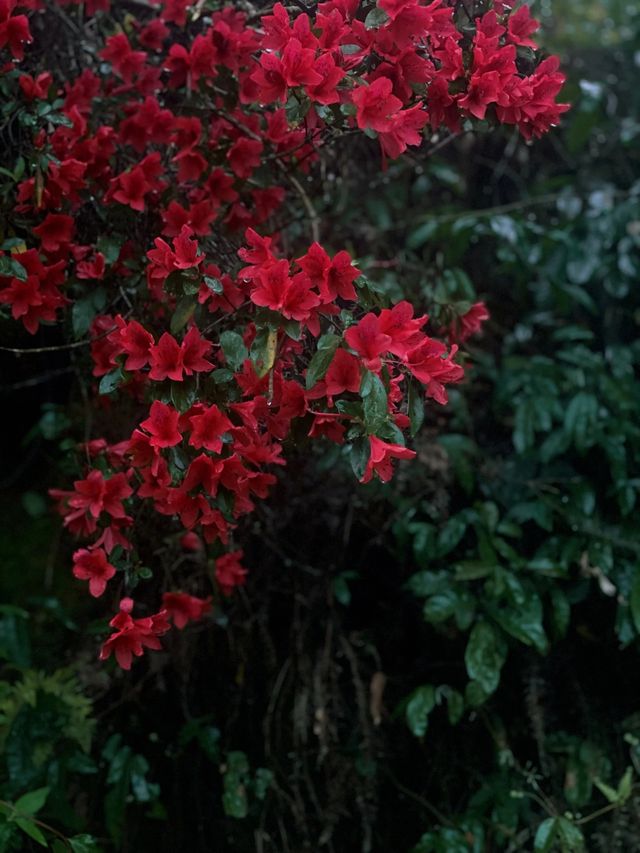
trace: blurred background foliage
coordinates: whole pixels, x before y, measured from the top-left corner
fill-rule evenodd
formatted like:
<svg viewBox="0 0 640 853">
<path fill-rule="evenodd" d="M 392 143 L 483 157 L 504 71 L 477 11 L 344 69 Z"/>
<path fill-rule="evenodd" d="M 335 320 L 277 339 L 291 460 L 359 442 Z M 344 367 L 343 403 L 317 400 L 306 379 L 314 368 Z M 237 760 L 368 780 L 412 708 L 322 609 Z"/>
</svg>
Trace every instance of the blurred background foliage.
<svg viewBox="0 0 640 853">
<path fill-rule="evenodd" d="M 429 149 L 381 169 L 376 144 L 348 138 L 324 158 L 315 177 L 325 243 L 350 244 L 376 293 L 410 298 L 429 311 L 434 326 L 447 325 L 477 298 L 484 298 L 493 318 L 463 352 L 470 378 L 452 394 L 448 408 L 430 406 L 415 445 L 420 455 L 387 485 L 358 486 L 339 448 L 294 453 L 277 492 L 241 534 L 252 574 L 248 587 L 208 624 L 171 639 L 166 652 L 149 657 L 128 675 L 96 662 L 95 653 L 104 624 L 69 575 L 70 544 L 49 509 L 46 488 L 75 474 L 72 449 L 82 437 L 84 400 L 74 380 L 81 356 L 56 355 L 35 365 L 3 357 L 1 392 L 10 417 L 4 443 L 0 599 L 0 850 L 59 850 L 402 851 L 417 853 L 578 850 L 632 853 L 640 849 L 640 537 L 637 530 L 640 484 L 640 144 L 640 6 L 620 0 L 548 0 L 534 5 L 546 28 L 545 45 L 561 53 L 572 109 L 559 129 L 530 147 L 516 135 L 486 132 L 435 140 Z M 2 320 L 2 335 L 20 340 L 16 328 Z"/>
</svg>

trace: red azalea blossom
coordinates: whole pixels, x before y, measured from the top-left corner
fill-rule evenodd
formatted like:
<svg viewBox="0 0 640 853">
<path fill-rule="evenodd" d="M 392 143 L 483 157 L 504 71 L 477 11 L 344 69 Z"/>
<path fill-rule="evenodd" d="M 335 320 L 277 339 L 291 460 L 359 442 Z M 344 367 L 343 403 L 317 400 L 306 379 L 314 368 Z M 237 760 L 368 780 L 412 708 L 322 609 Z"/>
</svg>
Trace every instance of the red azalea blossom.
<svg viewBox="0 0 640 853">
<path fill-rule="evenodd" d="M 92 550 L 80 549 L 73 554 L 73 573 L 76 578 L 89 581 L 90 594 L 95 597 L 99 597 L 104 593 L 107 583 L 116 573 L 115 567 L 108 562 L 106 552 L 100 548 Z"/>
<path fill-rule="evenodd" d="M 108 423 L 108 438 L 92 433 L 77 450 L 88 465 L 67 490 L 50 490 L 66 528 L 85 543 L 73 554 L 73 573 L 100 597 L 119 565 L 147 547 L 136 526 L 146 511 L 157 513 L 188 561 L 204 563 L 232 541 L 234 531 L 277 482 L 271 466 L 284 466 L 288 444 L 305 433 L 341 444 L 368 440 L 370 454 L 361 481 L 390 480 L 393 460 L 415 456 L 398 437 L 410 428 L 408 388 L 444 405 L 448 386 L 464 378 L 456 347 L 480 330 L 489 313 L 480 301 L 440 332 L 450 346 L 425 334 L 427 316 L 406 301 L 382 308 L 383 293 L 366 282 L 347 250 L 325 248 L 317 234 L 335 235 L 314 211 L 312 192 L 320 177 L 318 148 L 343 133 L 377 138 L 382 165 L 446 127 L 454 133 L 483 119 L 516 127 L 527 140 L 546 133 L 569 107 L 557 101 L 564 82 L 556 56 L 537 61 L 533 36 L 539 28 L 528 7 L 497 1 L 467 17 L 449 0 L 378 0 L 377 11 L 354 0 L 328 0 L 306 11 L 277 3 L 263 15 L 226 5 L 152 0 L 138 17 L 135 3 L 124 18 L 110 0 L 86 0 L 84 16 L 110 10 L 118 32 L 104 18 L 89 22 L 99 61 L 64 82 L 34 59 L 30 74 L 15 67 L 32 39 L 26 10 L 40 26 L 49 12 L 39 0 L 0 0 L 0 35 L 6 99 L 25 113 L 20 132 L 34 155 L 24 174 L 7 184 L 18 226 L 7 231 L 1 259 L 0 304 L 33 335 L 45 324 L 64 321 L 80 348 L 88 337 L 92 376 L 84 403 Z M 165 591 L 160 612 L 134 619 L 132 601 L 124 598 L 101 653 L 127 670 L 145 648 L 158 649 L 171 620 L 177 629 L 209 612 L 211 599 Z M 241 549 L 216 557 L 215 580 L 223 597 L 246 580 Z M 370 419 L 365 391 L 375 383 L 377 416 Z M 301 236 L 309 222 L 314 234 L 312 245 Z"/>
<path fill-rule="evenodd" d="M 242 550 L 238 550 L 226 554 L 216 559 L 215 574 L 216 579 L 224 595 L 229 596 L 235 587 L 244 585 L 247 573 L 247 571 L 241 564 L 244 554 Z"/>
<path fill-rule="evenodd" d="M 163 594 L 162 599 L 163 609 L 176 627 L 180 630 L 184 628 L 189 621 L 198 621 L 211 611 L 211 597 L 203 599 L 183 593 L 177 592 L 168 592 Z"/>
<path fill-rule="evenodd" d="M 175 446 L 183 439 L 178 429 L 179 413 L 170 406 L 159 401 L 154 401 L 151 407 L 149 418 L 142 422 L 140 426 L 150 434 L 150 446 L 158 448 L 162 448 Z"/>
<path fill-rule="evenodd" d="M 416 456 L 416 452 L 400 445 L 388 443 L 375 436 L 370 436 L 369 440 L 370 444 L 370 456 L 363 476 L 360 481 L 365 484 L 371 480 L 375 472 L 382 481 L 386 482 L 390 480 L 392 476 L 392 459 L 396 458 L 401 459 L 410 459 Z"/>
</svg>

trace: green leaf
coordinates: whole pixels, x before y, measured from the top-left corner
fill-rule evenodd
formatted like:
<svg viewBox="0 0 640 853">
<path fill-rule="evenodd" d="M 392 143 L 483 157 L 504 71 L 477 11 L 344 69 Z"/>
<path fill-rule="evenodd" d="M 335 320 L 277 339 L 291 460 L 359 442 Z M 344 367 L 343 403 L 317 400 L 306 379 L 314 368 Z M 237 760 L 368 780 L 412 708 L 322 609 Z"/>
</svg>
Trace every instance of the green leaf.
<svg viewBox="0 0 640 853">
<path fill-rule="evenodd" d="M 451 552 L 461 541 L 467 529 L 467 520 L 462 514 L 458 514 L 449 519 L 438 533 L 436 548 L 436 554 L 437 558 L 443 557 Z"/>
<path fill-rule="evenodd" d="M 302 327 L 300 322 L 292 319 L 284 321 L 284 328 L 286 335 L 290 338 L 295 341 L 300 341 L 302 334 Z"/>
<path fill-rule="evenodd" d="M 605 797 L 609 803 L 617 803 L 618 799 L 618 794 L 617 790 L 612 787 L 596 777 L 593 779 L 593 783 L 600 791 Z"/>
<path fill-rule="evenodd" d="M 431 685 L 426 685 L 418 688 L 412 693 L 406 707 L 406 717 L 407 723 L 412 733 L 417 737 L 423 737 L 426 732 L 428 724 L 428 716 L 435 706 L 436 702 L 435 688 Z"/>
<path fill-rule="evenodd" d="M 244 819 L 248 813 L 248 806 L 246 786 L 248 781 L 249 766 L 245 752 L 228 752 L 224 776 L 223 808 L 226 815 L 238 819 Z"/>
<path fill-rule="evenodd" d="M 338 337 L 330 333 L 322 336 L 318 342 L 318 347 L 316 352 L 311 359 L 307 368 L 305 383 L 307 391 L 312 389 L 319 380 L 323 379 L 330 365 L 340 341 Z"/>
<path fill-rule="evenodd" d="M 635 570 L 630 596 L 630 604 L 631 614 L 634 626 L 637 632 L 640 634 L 640 570 Z"/>
<path fill-rule="evenodd" d="M 277 331 L 267 326 L 259 329 L 252 343 L 250 355 L 257 376 L 261 378 L 267 374 L 273 366 L 275 359 L 277 344 Z"/>
<path fill-rule="evenodd" d="M 222 283 L 219 279 L 204 275 L 204 281 L 209 290 L 210 290 L 215 294 L 220 294 L 224 292 L 224 288 Z"/>
<path fill-rule="evenodd" d="M 456 725 L 461 719 L 464 713 L 464 698 L 459 692 L 449 687 L 446 694 L 448 706 L 448 717 L 451 725 Z"/>
<path fill-rule="evenodd" d="M 210 375 L 213 380 L 214 384 L 225 384 L 231 382 L 233 379 L 233 372 L 226 368 L 220 368 L 213 371 Z"/>
<path fill-rule="evenodd" d="M 349 458 L 352 469 L 356 478 L 360 481 L 364 475 L 370 454 L 370 445 L 368 440 L 364 438 L 358 438 L 352 442 L 349 448 Z"/>
<path fill-rule="evenodd" d="M 113 264 L 117 261 L 120 254 L 121 246 L 121 241 L 109 235 L 103 235 L 98 238 L 96 245 L 96 250 L 104 255 L 106 264 L 109 265 Z"/>
<path fill-rule="evenodd" d="M 557 818 L 546 818 L 539 826 L 536 832 L 534 843 L 534 853 L 549 853 L 552 849 L 554 842 L 557 837 L 559 827 Z"/>
<path fill-rule="evenodd" d="M 478 683 L 487 694 L 493 693 L 500 682 L 500 673 L 507 654 L 506 644 L 489 623 L 482 621 L 476 624 L 471 632 L 465 652 L 465 664 L 469 677 Z"/>
<path fill-rule="evenodd" d="M 72 325 L 75 338 L 78 339 L 86 335 L 93 320 L 98 313 L 104 309 L 107 299 L 105 288 L 99 287 L 86 296 L 74 302 L 72 309 Z"/>
<path fill-rule="evenodd" d="M 594 430 L 598 417 L 598 402 L 595 396 L 582 390 L 572 398 L 566 409 L 564 420 L 564 431 L 571 436 L 578 451 L 583 451 L 594 443 Z"/>
<path fill-rule="evenodd" d="M 25 268 L 14 258 L 9 255 L 0 255 L 0 276 L 14 277 L 21 281 L 26 281 L 28 276 Z"/>
<path fill-rule="evenodd" d="M 67 839 L 73 853 L 98 853 L 99 847 L 97 840 L 93 837 L 86 834 L 81 834 Z"/>
<path fill-rule="evenodd" d="M 15 803 L 15 809 L 23 814 L 32 815 L 36 814 L 44 805 L 51 789 L 47 787 L 43 787 L 22 795 Z"/>
<path fill-rule="evenodd" d="M 366 373 L 363 381 L 363 388 L 366 388 L 366 393 L 361 388 L 361 395 L 363 398 L 363 415 L 368 434 L 375 435 L 381 430 L 388 420 L 388 409 L 387 394 L 383 383 L 379 376 L 369 373 L 368 377 Z"/>
<path fill-rule="evenodd" d="M 384 26 L 389 21 L 389 15 L 382 9 L 376 6 L 368 13 L 365 19 L 364 23 L 366 30 L 377 29 Z"/>
<path fill-rule="evenodd" d="M 244 362 L 248 357 L 248 351 L 240 334 L 232 331 L 225 331 L 220 336 L 219 341 L 228 364 L 234 372 L 240 370 Z"/>
<path fill-rule="evenodd" d="M 332 584 L 333 593 L 337 601 L 344 606 L 348 606 L 351 600 L 351 593 L 347 579 L 344 574 L 342 574 L 335 577 Z"/>
<path fill-rule="evenodd" d="M 14 821 L 21 830 L 40 845 L 46 848 L 48 845 L 45 836 L 36 824 L 31 820 L 24 818 L 15 818 Z"/>
<path fill-rule="evenodd" d="M 618 801 L 621 805 L 626 802 L 630 796 L 632 791 L 633 772 L 633 768 L 629 766 L 626 769 L 618 785 Z"/>
<path fill-rule="evenodd" d="M 197 394 L 197 381 L 193 378 L 188 378 L 182 381 L 171 381 L 170 394 L 172 404 L 178 411 L 182 413 L 186 411 L 194 404 Z"/>
<path fill-rule="evenodd" d="M 578 827 L 565 817 L 561 817 L 556 819 L 558 820 L 559 839 L 563 847 L 563 853 L 577 853 L 584 849 L 584 837 L 582 832 Z"/>
<path fill-rule="evenodd" d="M 525 600 L 520 603 L 514 602 L 507 607 L 499 608 L 489 603 L 485 604 L 490 614 L 507 633 L 526 645 L 532 646 L 543 655 L 548 651 L 548 641 L 542 624 L 543 610 L 540 597 L 531 591 L 526 591 Z"/>
<path fill-rule="evenodd" d="M 121 369 L 119 367 L 102 377 L 99 384 L 99 394 L 104 395 L 112 393 L 114 390 L 122 384 L 124 377 Z"/>
<path fill-rule="evenodd" d="M 193 299 L 192 295 L 186 295 L 181 298 L 177 304 L 174 312 L 171 317 L 170 324 L 170 332 L 174 335 L 183 329 L 189 321 L 193 315 L 197 306 L 197 301 Z"/>
<path fill-rule="evenodd" d="M 253 784 L 254 792 L 257 799 L 261 801 L 265 798 L 269 788 L 271 786 L 273 779 L 273 772 L 267 768 L 257 768 Z"/>
<path fill-rule="evenodd" d="M 423 425 L 425 417 L 425 402 L 424 395 L 419 385 L 412 380 L 409 385 L 408 400 L 408 414 L 410 421 L 410 433 L 411 437 L 415 437 Z"/>
<path fill-rule="evenodd" d="M 570 604 L 564 592 L 557 587 L 552 587 L 550 592 L 552 611 L 551 610 L 553 625 L 558 637 L 563 637 L 567 632 L 570 620 L 571 612 Z"/>
</svg>

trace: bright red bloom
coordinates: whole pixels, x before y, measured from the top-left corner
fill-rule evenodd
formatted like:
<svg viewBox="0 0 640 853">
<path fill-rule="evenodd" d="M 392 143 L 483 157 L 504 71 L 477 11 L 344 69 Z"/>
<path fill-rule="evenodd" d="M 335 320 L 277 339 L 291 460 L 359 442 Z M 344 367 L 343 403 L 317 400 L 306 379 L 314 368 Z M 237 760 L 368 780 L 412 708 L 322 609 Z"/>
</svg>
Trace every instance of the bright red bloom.
<svg viewBox="0 0 640 853">
<path fill-rule="evenodd" d="M 211 352 L 212 346 L 211 342 L 202 337 L 201 333 L 196 326 L 192 326 L 185 336 L 181 344 L 182 362 L 186 376 L 189 376 L 197 372 L 208 372 L 213 370 L 214 365 L 204 358 Z"/>
<path fill-rule="evenodd" d="M 226 554 L 216 559 L 215 572 L 216 579 L 224 595 L 226 596 L 230 595 L 235 587 L 244 585 L 247 573 L 247 570 L 240 564 L 244 554 L 242 550 L 238 550 Z"/>
<path fill-rule="evenodd" d="M 163 594 L 162 598 L 163 608 L 167 613 L 168 617 L 171 618 L 176 628 L 182 630 L 189 621 L 198 621 L 211 611 L 211 597 L 203 599 L 183 593 L 177 592 L 168 592 Z"/>
<path fill-rule="evenodd" d="M 391 343 L 391 337 L 380 330 L 380 319 L 372 313 L 368 313 L 359 323 L 350 327 L 345 333 L 344 337 L 349 346 L 362 356 L 364 365 L 370 370 L 377 371 L 381 366 L 381 355 L 388 351 Z"/>
<path fill-rule="evenodd" d="M 509 38 L 513 43 L 536 49 L 538 44 L 529 37 L 540 28 L 539 22 L 531 18 L 530 14 L 530 10 L 527 5 L 523 5 L 514 13 L 510 15 L 508 22 L 508 32 Z"/>
<path fill-rule="evenodd" d="M 30 74 L 21 74 L 18 82 L 26 100 L 31 101 L 37 99 L 46 99 L 48 96 L 48 91 L 53 80 L 51 72 L 43 72 L 34 79 Z"/>
<path fill-rule="evenodd" d="M 380 77 L 372 82 L 369 86 L 360 86 L 353 90 L 351 98 L 357 109 L 356 120 L 359 128 L 364 130 L 370 129 L 380 132 L 390 132 L 393 127 L 393 116 L 402 108 L 402 102 L 392 94 L 393 83 L 388 78 Z"/>
<path fill-rule="evenodd" d="M 101 58 L 111 63 L 114 70 L 125 82 L 131 82 L 134 77 L 140 74 L 145 64 L 147 57 L 146 52 L 133 50 L 125 33 L 119 33 L 106 39 L 106 46 L 100 53 Z"/>
<path fill-rule="evenodd" d="M 89 581 L 89 592 L 94 597 L 99 597 L 104 593 L 107 583 L 116 573 L 116 568 L 108 562 L 105 552 L 101 547 L 93 550 L 79 549 L 73 554 L 73 573 L 76 578 Z"/>
<path fill-rule="evenodd" d="M 432 397 L 439 403 L 445 405 L 448 399 L 444 385 L 461 381 L 464 375 L 464 370 L 460 365 L 456 365 L 452 360 L 458 350 L 454 344 L 448 356 L 444 344 L 426 337 L 423 342 L 407 353 L 406 358 L 406 363 L 409 370 L 427 389 L 427 396 Z"/>
<path fill-rule="evenodd" d="M 458 318 L 449 328 L 448 335 L 451 339 L 462 343 L 475 334 L 480 331 L 483 323 L 491 317 L 486 306 L 483 302 L 478 302 L 471 306 L 467 313 Z"/>
<path fill-rule="evenodd" d="M 392 158 L 397 158 L 404 152 L 409 145 L 416 146 L 423 142 L 420 132 L 429 120 L 429 116 L 420 103 L 411 108 L 403 110 L 393 115 L 389 131 L 380 133 L 380 142 L 385 153 Z"/>
<path fill-rule="evenodd" d="M 293 278 L 289 276 L 289 261 L 282 260 L 274 263 L 266 269 L 259 272 L 257 277 L 255 289 L 251 292 L 250 299 L 255 304 L 281 313 L 287 318 L 303 321 L 309 318 L 311 309 L 320 304 L 320 299 L 311 289 L 311 280 L 303 273 L 296 274 Z"/>
<path fill-rule="evenodd" d="M 151 348 L 154 344 L 154 337 L 135 320 L 125 322 L 119 314 L 115 319 L 119 327 L 118 331 L 114 333 L 120 345 L 127 356 L 124 366 L 125 370 L 133 371 L 139 370 L 148 364 L 151 356 Z"/>
<path fill-rule="evenodd" d="M 122 599 L 120 606 L 120 611 L 109 623 L 115 630 L 103 645 L 100 654 L 100 660 L 107 660 L 113 652 L 121 669 L 130 670 L 133 656 L 142 656 L 144 647 L 156 650 L 162 648 L 158 638 L 170 629 L 166 611 L 162 610 L 150 617 L 141 619 L 133 619 L 130 614 L 133 608 L 133 601 L 129 599 Z"/>
<path fill-rule="evenodd" d="M 388 482 L 392 476 L 392 458 L 405 459 L 409 459 L 416 456 L 416 452 L 400 445 L 390 444 L 375 436 L 370 436 L 370 456 L 363 476 L 359 482 L 366 483 L 372 479 L 374 471 L 383 482 Z"/>
<path fill-rule="evenodd" d="M 15 0 L 0 0 L 0 51 L 7 45 L 13 57 L 18 60 L 22 60 L 24 56 L 24 45 L 32 42 L 32 38 L 30 32 L 28 18 L 24 15 L 11 16 L 11 14 L 16 5 Z"/>
<path fill-rule="evenodd" d="M 183 380 L 183 354 L 180 346 L 174 337 L 166 331 L 160 338 L 157 344 L 150 348 L 150 357 L 151 369 L 149 375 L 152 380 L 161 381 L 167 378 L 177 381 Z"/>
<path fill-rule="evenodd" d="M 270 103 L 274 101 L 287 101 L 288 87 L 307 86 L 318 86 L 324 83 L 324 76 L 315 70 L 315 57 L 314 50 L 303 47 L 298 39 L 292 37 L 284 48 L 281 59 L 272 53 L 264 52 L 260 58 L 260 66 L 254 73 L 251 78 L 257 84 L 258 90 L 257 99 L 262 103 Z"/>
<path fill-rule="evenodd" d="M 133 492 L 124 473 L 118 473 L 107 479 L 103 475 L 99 470 L 94 469 L 90 471 L 86 479 L 75 481 L 74 486 L 75 491 L 68 501 L 70 507 L 90 514 L 96 520 L 104 510 L 114 518 L 123 518 L 126 514 L 122 505 L 122 501 L 131 496 Z"/>
<path fill-rule="evenodd" d="M 221 436 L 232 428 L 232 424 L 216 405 L 212 405 L 199 414 L 190 418 L 192 433 L 188 443 L 196 448 L 204 447 L 215 453 L 220 453 L 223 445 Z"/>
<path fill-rule="evenodd" d="M 182 437 L 178 429 L 179 412 L 172 407 L 159 401 L 154 401 L 151 406 L 150 417 L 139 425 L 150 434 L 150 446 L 158 448 L 172 447 L 181 442 Z"/>
<path fill-rule="evenodd" d="M 336 352 L 325 376 L 324 382 L 327 396 L 335 396 L 346 391 L 353 392 L 359 392 L 361 381 L 360 363 L 357 358 L 339 347 Z"/>
<path fill-rule="evenodd" d="M 314 242 L 305 255 L 296 261 L 308 276 L 314 286 L 319 289 L 323 302 L 332 302 L 338 297 L 352 301 L 356 300 L 357 296 L 353 283 L 362 273 L 354 266 L 347 251 L 339 251 L 332 260 L 327 253 L 318 243 Z"/>
</svg>

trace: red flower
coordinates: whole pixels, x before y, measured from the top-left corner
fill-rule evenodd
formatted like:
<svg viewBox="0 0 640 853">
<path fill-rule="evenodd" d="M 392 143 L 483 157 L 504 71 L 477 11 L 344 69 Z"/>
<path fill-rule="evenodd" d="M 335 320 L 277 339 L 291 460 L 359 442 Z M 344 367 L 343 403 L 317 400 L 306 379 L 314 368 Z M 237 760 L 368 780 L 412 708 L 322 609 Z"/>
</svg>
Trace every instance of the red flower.
<svg viewBox="0 0 640 853">
<path fill-rule="evenodd" d="M 360 388 L 361 380 L 360 364 L 357 358 L 343 349 L 337 349 L 333 359 L 328 369 L 324 379 L 327 396 L 334 396 L 342 393 L 346 391 L 353 392 L 358 392 Z"/>
<path fill-rule="evenodd" d="M 335 62 L 331 53 L 327 53 L 320 56 L 315 63 L 314 68 L 315 72 L 319 74 L 322 82 L 311 85 L 306 85 L 305 90 L 311 100 L 324 105 L 339 103 L 340 97 L 337 87 L 339 82 L 344 78 L 346 73 L 343 69 L 336 66 Z"/>
<path fill-rule="evenodd" d="M 134 51 L 131 46 L 127 37 L 123 32 L 106 38 L 106 46 L 99 54 L 101 58 L 111 63 L 114 70 L 126 83 L 131 82 L 134 77 L 140 74 L 145 64 L 147 56 L 144 51 Z"/>
<path fill-rule="evenodd" d="M 523 5 L 514 13 L 510 17 L 508 23 L 508 33 L 510 41 L 516 44 L 536 49 L 538 44 L 530 38 L 532 33 L 536 32 L 540 26 L 539 22 L 530 16 L 530 10 L 527 5 Z"/>
<path fill-rule="evenodd" d="M 285 260 L 275 261 L 269 268 L 258 271 L 257 280 L 257 285 L 250 295 L 250 299 L 255 304 L 281 313 L 287 318 L 303 321 L 309 318 L 311 309 L 320 304 L 320 300 L 316 294 L 311 291 L 311 282 L 305 273 L 300 273 L 292 278 L 289 275 L 289 262 Z"/>
<path fill-rule="evenodd" d="M 35 79 L 29 74 L 21 74 L 18 82 L 26 100 L 31 101 L 38 99 L 46 99 L 53 79 L 51 72 L 43 72 Z"/>
<path fill-rule="evenodd" d="M 177 381 L 183 380 L 183 354 L 180 346 L 171 334 L 164 332 L 157 344 L 150 348 L 150 355 L 151 369 L 148 377 L 159 382 L 167 378 Z"/>
<path fill-rule="evenodd" d="M 472 75 L 469 88 L 466 95 L 458 101 L 459 106 L 478 119 L 484 119 L 489 104 L 497 102 L 501 91 L 501 82 L 499 73 L 495 71 L 485 72 L 477 72 Z"/>
<path fill-rule="evenodd" d="M 196 240 L 192 240 L 193 230 L 186 225 L 182 227 L 179 235 L 173 239 L 174 251 L 174 258 L 173 263 L 175 269 L 187 269 L 199 266 L 204 259 L 204 255 L 198 255 L 198 244 Z"/>
<path fill-rule="evenodd" d="M 172 447 L 181 442 L 182 437 L 178 429 L 179 412 L 172 407 L 159 401 L 154 401 L 151 406 L 150 417 L 139 425 L 150 434 L 150 446 L 158 448 Z"/>
<path fill-rule="evenodd" d="M 270 103 L 277 100 L 286 102 L 288 87 L 321 85 L 324 81 L 324 77 L 315 70 L 315 57 L 314 50 L 303 47 L 298 39 L 292 37 L 283 50 L 281 59 L 272 53 L 263 53 L 260 58 L 260 67 L 254 73 L 251 78 L 258 86 L 257 98 L 262 103 Z"/>
<path fill-rule="evenodd" d="M 423 109 L 421 104 L 417 104 L 413 107 L 396 113 L 392 118 L 392 123 L 389 131 L 380 133 L 380 143 L 385 153 L 392 158 L 397 158 L 405 151 L 408 145 L 417 146 L 422 142 L 421 130 L 429 120 L 429 114 Z"/>
<path fill-rule="evenodd" d="M 139 370 L 148 364 L 151 356 L 151 348 L 154 343 L 154 337 L 135 320 L 125 322 L 119 314 L 115 319 L 120 328 L 114 334 L 127 357 L 124 366 L 125 370 L 133 371 Z"/>
<path fill-rule="evenodd" d="M 314 242 L 304 257 L 298 258 L 297 262 L 311 280 L 312 284 L 319 289 L 323 302 L 332 302 L 338 297 L 352 301 L 356 301 L 357 295 L 352 283 L 361 275 L 360 271 L 354 266 L 348 253 L 344 250 L 337 253 L 332 261 L 327 253 L 318 243 Z"/>
<path fill-rule="evenodd" d="M 196 448 L 204 447 L 215 453 L 220 453 L 223 445 L 221 436 L 232 428 L 232 424 L 216 405 L 211 405 L 200 414 L 191 417 L 192 434 L 189 440 L 189 444 Z"/>
<path fill-rule="evenodd" d="M 22 60 L 24 56 L 23 44 L 32 42 L 32 38 L 30 32 L 28 18 L 24 15 L 10 16 L 16 5 L 15 0 L 0 0 L 0 50 L 8 45 L 12 55 L 15 59 Z"/>
<path fill-rule="evenodd" d="M 73 573 L 76 578 L 89 581 L 89 592 L 94 597 L 99 597 L 104 593 L 107 583 L 116 573 L 116 568 L 108 562 L 106 554 L 102 547 L 94 550 L 80 549 L 73 554 Z"/>
<path fill-rule="evenodd" d="M 378 371 L 381 366 L 380 356 L 389 350 L 391 339 L 388 335 L 381 332 L 379 318 L 372 313 L 368 313 L 359 323 L 349 328 L 345 333 L 345 339 L 350 347 L 362 356 L 364 364 L 369 370 Z"/>
<path fill-rule="evenodd" d="M 133 656 L 142 656 L 144 647 L 157 650 L 162 648 L 158 638 L 170 629 L 166 611 L 162 610 L 150 617 L 141 619 L 133 619 L 130 614 L 133 608 L 133 601 L 129 599 L 123 599 L 120 604 L 120 612 L 110 621 L 110 626 L 116 629 L 102 647 L 100 654 L 100 660 L 107 660 L 113 652 L 121 669 L 130 670 Z"/>
<path fill-rule="evenodd" d="M 471 306 L 467 313 L 457 319 L 449 328 L 448 335 L 452 340 L 456 340 L 462 343 L 481 330 L 482 324 L 491 317 L 484 302 L 478 302 Z"/>
<path fill-rule="evenodd" d="M 126 516 L 122 501 L 131 496 L 133 492 L 124 473 L 115 474 L 110 479 L 105 479 L 102 473 L 95 469 L 90 471 L 86 479 L 74 481 L 74 491 L 68 502 L 70 507 L 88 512 L 96 520 L 104 510 L 114 518 L 122 518 Z"/>
<path fill-rule="evenodd" d="M 259 140 L 255 140 L 245 137 L 240 137 L 229 150 L 227 154 L 227 158 L 234 173 L 238 178 L 245 179 L 250 177 L 253 172 L 260 164 L 260 155 L 263 149 L 263 143 Z"/>
<path fill-rule="evenodd" d="M 167 592 L 162 595 L 163 608 L 172 620 L 176 628 L 182 630 L 189 621 L 198 621 L 211 611 L 211 597 L 203 599 L 183 593 L 177 592 Z"/>
<path fill-rule="evenodd" d="M 393 124 L 392 117 L 402 108 L 402 102 L 392 94 L 392 82 L 388 78 L 380 77 L 372 82 L 369 86 L 361 86 L 352 91 L 351 98 L 357 109 L 356 116 L 358 127 L 364 130 L 369 129 L 381 132 L 387 132 L 392 130 Z"/>
<path fill-rule="evenodd" d="M 226 596 L 230 595 L 234 587 L 244 585 L 247 573 L 247 570 L 241 565 L 241 561 L 244 555 L 242 550 L 237 550 L 226 554 L 216 559 L 215 572 L 216 579 L 224 595 Z"/>
<path fill-rule="evenodd" d="M 375 436 L 370 436 L 370 456 L 363 476 L 359 482 L 366 483 L 372 479 L 374 471 L 383 482 L 388 482 L 392 476 L 392 458 L 405 459 L 414 458 L 416 452 L 400 445 L 390 444 Z"/>
<path fill-rule="evenodd" d="M 212 348 L 212 343 L 202 337 L 200 332 L 196 326 L 192 326 L 186 334 L 181 344 L 182 362 L 186 375 L 189 376 L 197 372 L 208 372 L 212 370 L 214 365 L 207 361 L 205 357 L 209 354 Z"/>
<path fill-rule="evenodd" d="M 41 224 L 33 229 L 33 232 L 40 238 L 43 250 L 50 253 L 55 253 L 64 245 L 70 243 L 73 238 L 75 225 L 72 217 L 64 214 L 49 213 Z"/>
<path fill-rule="evenodd" d="M 406 358 L 406 363 L 409 370 L 427 389 L 427 396 L 432 397 L 442 405 L 446 404 L 448 398 L 444 385 L 461 381 L 464 375 L 464 369 L 452 361 L 457 351 L 457 347 L 453 346 L 447 357 L 445 345 L 427 337 L 423 342 L 407 353 Z"/>
</svg>

